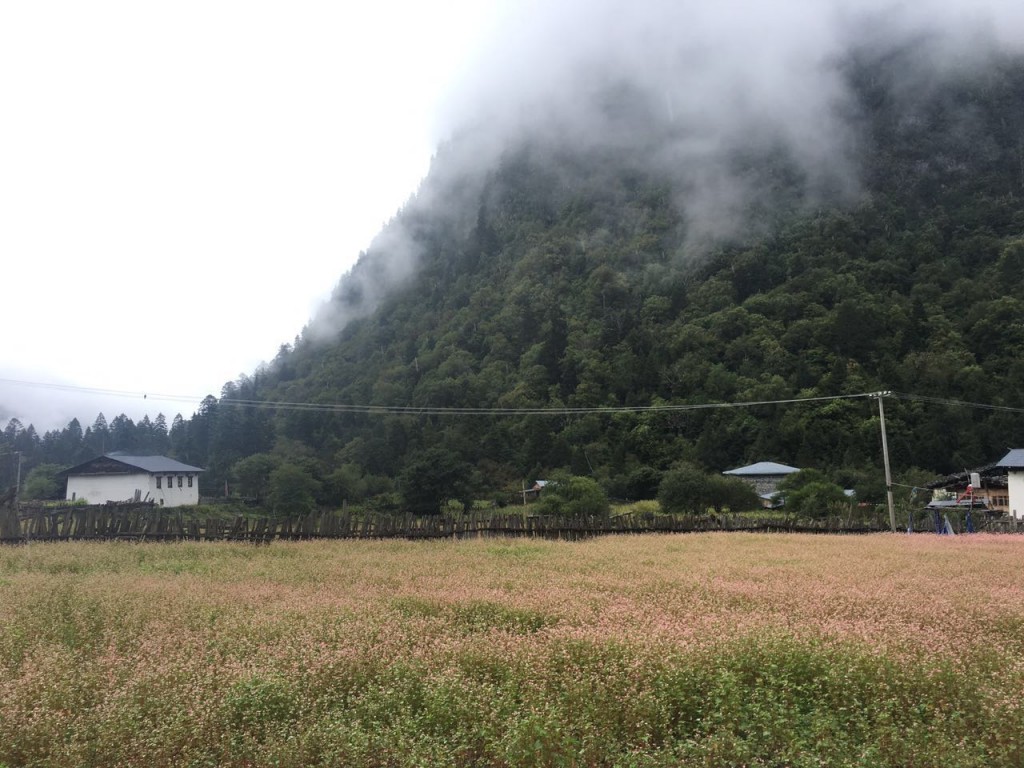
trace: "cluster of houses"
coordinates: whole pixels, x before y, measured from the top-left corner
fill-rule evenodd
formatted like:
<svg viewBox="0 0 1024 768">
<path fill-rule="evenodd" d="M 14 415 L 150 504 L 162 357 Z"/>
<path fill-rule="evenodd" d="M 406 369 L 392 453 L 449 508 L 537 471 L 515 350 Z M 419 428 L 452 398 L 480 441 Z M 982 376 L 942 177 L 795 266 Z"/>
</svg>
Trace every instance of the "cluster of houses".
<svg viewBox="0 0 1024 768">
<path fill-rule="evenodd" d="M 64 471 L 67 481 L 66 499 L 72 501 L 83 500 L 90 504 L 102 504 L 109 501 L 150 500 L 159 505 L 169 507 L 199 504 L 198 477 L 203 470 L 163 456 L 132 456 L 113 453 L 98 457 Z M 1019 519 L 1024 517 L 1024 449 L 1011 450 L 999 461 L 973 471 L 967 471 L 937 480 L 928 487 L 933 490 L 941 489 L 952 492 L 956 500 L 969 493 L 971 504 L 980 503 L 990 510 Z M 723 474 L 741 479 L 751 484 L 767 508 L 776 505 L 779 483 L 788 475 L 798 472 L 799 468 L 773 462 L 765 461 L 727 471 Z M 523 492 L 525 503 L 528 494 L 540 494 L 545 481 L 538 481 L 537 485 Z"/>
<path fill-rule="evenodd" d="M 1010 516 L 1016 519 L 1024 518 L 1024 449 L 1012 449 L 999 461 L 971 471 L 966 471 L 941 478 L 928 485 L 926 490 L 950 492 L 951 497 L 949 505 L 963 504 L 966 498 L 971 506 L 980 506 L 997 513 Z M 760 462 L 755 464 L 726 471 L 724 474 L 740 478 L 752 485 L 766 507 L 776 506 L 779 482 L 800 469 L 772 462 Z"/>
</svg>

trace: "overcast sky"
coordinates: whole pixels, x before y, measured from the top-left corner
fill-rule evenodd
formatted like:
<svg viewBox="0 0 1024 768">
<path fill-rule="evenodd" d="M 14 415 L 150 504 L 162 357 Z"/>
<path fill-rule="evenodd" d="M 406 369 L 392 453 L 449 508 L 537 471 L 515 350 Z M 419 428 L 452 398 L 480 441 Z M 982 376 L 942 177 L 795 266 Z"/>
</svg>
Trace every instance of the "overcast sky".
<svg viewBox="0 0 1024 768">
<path fill-rule="evenodd" d="M 0 382 L 0 428 L 13 415 L 43 431 L 78 417 L 86 426 L 101 409 L 107 417 L 192 413 L 198 399 L 274 356 L 280 344 L 293 340 L 359 253 L 416 189 L 438 140 L 437 106 L 496 22 L 497 4 L 478 0 L 341 2 L 262 2 L 258 0 L 89 0 L 0 0 L 0 379 L 63 384 L 135 393 L 112 398 Z M 158 393 L 187 396 L 183 401 L 161 402 Z"/>
<path fill-rule="evenodd" d="M 943 41 L 923 70 L 941 69 L 993 44 L 1019 46 L 1024 38 L 1020 0 L 545 0 L 377 0 L 371 2 L 197 0 L 0 0 L 0 428 L 13 415 L 43 432 L 78 417 L 86 427 L 97 414 L 190 416 L 201 398 L 272 357 L 301 331 L 357 256 L 415 191 L 438 143 L 469 120 L 497 137 L 558 121 L 571 136 L 600 129 L 600 119 L 581 109 L 579 74 L 603 68 L 664 96 L 665 109 L 694 129 L 665 161 L 695 170 L 702 199 L 687 200 L 694 228 L 709 210 L 742 212 L 749 198 L 713 162 L 723 137 L 755 125 L 788 141 L 807 171 L 842 158 L 843 129 L 829 112 L 844 100 L 834 58 L 850 45 L 866 12 L 874 15 L 870 36 L 928 37 Z M 93 394 L 61 386 L 117 391 L 117 396 Z"/>
</svg>

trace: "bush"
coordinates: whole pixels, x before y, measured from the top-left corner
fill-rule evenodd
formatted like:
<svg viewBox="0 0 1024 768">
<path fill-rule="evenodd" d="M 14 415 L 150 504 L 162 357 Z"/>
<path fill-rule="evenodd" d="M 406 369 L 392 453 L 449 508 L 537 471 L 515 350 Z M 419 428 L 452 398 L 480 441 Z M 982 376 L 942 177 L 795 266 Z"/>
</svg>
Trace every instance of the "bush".
<svg viewBox="0 0 1024 768">
<path fill-rule="evenodd" d="M 707 478 L 707 501 L 719 514 L 726 508 L 733 512 L 745 511 L 759 508 L 761 506 L 759 496 L 750 484 L 738 478 L 728 477 L 721 475 L 712 475 Z"/>
<path fill-rule="evenodd" d="M 241 459 L 232 466 L 230 474 L 232 478 L 238 485 L 243 495 L 252 497 L 259 501 L 263 499 L 270 485 L 272 474 L 280 462 L 276 457 L 263 453 L 258 453 Z"/>
<path fill-rule="evenodd" d="M 281 465 L 272 471 L 269 478 L 269 487 L 268 500 L 274 513 L 281 515 L 289 515 L 306 514 L 316 509 L 316 496 L 320 490 L 321 484 L 306 470 L 294 464 L 287 463 Z"/>
<path fill-rule="evenodd" d="M 627 498 L 634 500 L 652 500 L 657 498 L 659 487 L 663 476 L 661 472 L 649 466 L 643 466 L 631 472 L 626 480 L 624 488 Z"/>
<path fill-rule="evenodd" d="M 705 497 L 705 488 L 706 474 L 694 465 L 685 463 L 665 474 L 659 487 L 657 499 L 666 513 L 677 513 L 704 514 L 708 507 Z"/>
<path fill-rule="evenodd" d="M 21 496 L 25 499 L 40 500 L 55 500 L 64 498 L 65 480 L 58 475 L 64 468 L 56 464 L 39 464 L 28 473 Z"/>
<path fill-rule="evenodd" d="M 799 516 L 820 518 L 843 512 L 848 508 L 850 501 L 840 486 L 830 481 L 822 472 L 812 469 L 804 469 L 787 477 L 779 484 L 779 492 L 783 496 L 785 509 L 788 513 Z"/>
<path fill-rule="evenodd" d="M 571 476 L 555 479 L 545 487 L 539 505 L 542 514 L 565 517 L 605 516 L 609 513 L 610 507 L 608 498 L 602 487 L 594 479 L 578 476 Z"/>
<path fill-rule="evenodd" d="M 670 513 L 704 514 L 712 507 L 718 514 L 727 509 L 731 511 L 741 511 L 758 508 L 760 500 L 753 488 L 742 480 L 704 472 L 692 464 L 684 464 L 666 474 L 659 489 L 658 498 L 664 511 Z"/>
<path fill-rule="evenodd" d="M 456 454 L 442 447 L 433 447 L 414 455 L 406 464 L 399 479 L 401 501 L 405 510 L 418 515 L 438 515 L 449 501 L 457 501 L 464 510 L 472 503 L 472 467 Z"/>
</svg>

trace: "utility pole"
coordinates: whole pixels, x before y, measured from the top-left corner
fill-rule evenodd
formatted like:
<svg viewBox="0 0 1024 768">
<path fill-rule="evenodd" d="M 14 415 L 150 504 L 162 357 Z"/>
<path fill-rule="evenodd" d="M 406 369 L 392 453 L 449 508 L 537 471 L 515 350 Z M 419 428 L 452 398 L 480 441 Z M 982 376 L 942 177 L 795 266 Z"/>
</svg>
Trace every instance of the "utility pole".
<svg viewBox="0 0 1024 768">
<path fill-rule="evenodd" d="M 892 393 L 889 391 L 880 391 L 871 395 L 878 399 L 884 468 L 886 485 L 887 502 L 891 528 L 892 532 L 897 532 L 892 486 L 892 482 L 887 441 L 883 400 L 887 396 Z"/>
</svg>

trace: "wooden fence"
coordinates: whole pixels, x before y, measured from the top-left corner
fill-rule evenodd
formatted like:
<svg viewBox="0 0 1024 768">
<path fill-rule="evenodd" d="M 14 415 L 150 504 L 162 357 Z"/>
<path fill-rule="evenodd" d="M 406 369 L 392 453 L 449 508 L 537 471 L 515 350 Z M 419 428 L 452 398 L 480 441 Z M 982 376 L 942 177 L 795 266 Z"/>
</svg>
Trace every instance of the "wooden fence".
<svg viewBox="0 0 1024 768">
<path fill-rule="evenodd" d="M 753 531 L 825 533 L 870 533 L 885 530 L 877 524 L 839 520 L 787 520 L 741 516 L 629 515 L 567 519 L 525 515 L 500 511 L 469 514 L 457 517 L 323 512 L 294 517 L 238 516 L 232 519 L 213 517 L 203 519 L 146 503 L 93 506 L 21 507 L 0 509 L 0 543 L 81 540 L 192 541 L 208 540 L 265 543 L 276 540 L 331 539 L 378 539 L 389 538 L 422 539 L 492 537 L 530 537 L 575 540 L 611 534 L 673 533 L 723 531 Z"/>
</svg>

